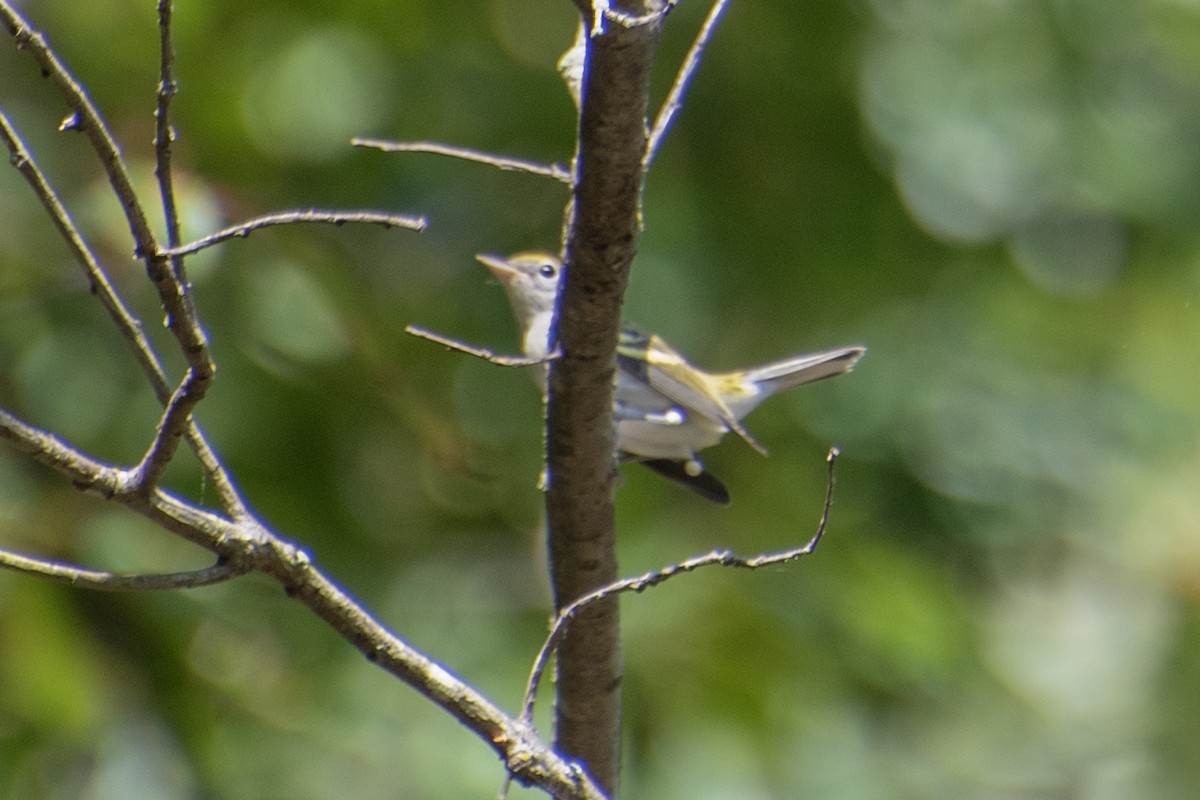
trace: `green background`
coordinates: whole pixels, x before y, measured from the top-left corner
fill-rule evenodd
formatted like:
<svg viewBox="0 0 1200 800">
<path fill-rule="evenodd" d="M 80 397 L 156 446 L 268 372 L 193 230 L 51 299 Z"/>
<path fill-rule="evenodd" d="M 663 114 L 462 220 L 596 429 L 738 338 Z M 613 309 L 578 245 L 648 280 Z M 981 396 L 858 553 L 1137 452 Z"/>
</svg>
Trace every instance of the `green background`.
<svg viewBox="0 0 1200 800">
<path fill-rule="evenodd" d="M 806 541 L 819 515 L 828 446 L 843 448 L 830 533 L 813 558 L 758 573 L 709 569 L 625 600 L 625 796 L 651 798 L 1193 798 L 1200 795 L 1200 386 L 1200 9 L 1184 0 L 741 2 L 732 5 L 646 187 L 644 236 L 626 310 L 705 367 L 725 369 L 834 345 L 864 343 L 871 349 L 852 375 L 772 400 L 747 421 L 769 459 L 731 439 L 706 455 L 735 498 L 721 510 L 646 472 L 627 467 L 618 497 L 622 571 L 631 575 L 722 546 L 748 554 Z M 209 251 L 188 262 L 219 374 L 198 415 L 254 508 L 407 638 L 512 710 L 546 626 L 548 603 L 539 519 L 539 405 L 528 378 L 405 336 L 410 322 L 508 353 L 518 342 L 503 294 L 472 254 L 557 247 L 566 190 L 552 181 L 432 156 L 351 149 L 351 136 L 438 141 L 564 164 L 573 152 L 574 110 L 553 65 L 574 32 L 570 2 L 204 1 L 177 4 L 177 172 L 189 239 L 262 212 L 299 207 L 380 208 L 430 217 L 423 234 L 356 226 L 275 228 Z M 0 796 L 19 798 L 449 798 L 494 796 L 503 774 L 491 750 L 423 699 L 374 667 L 263 577 L 187 592 L 107 596 L 0 573 Z M 0 173 L 0 404 L 111 462 L 138 459 L 158 418 L 150 391 L 27 188 L 9 168 Z M 163 571 L 204 565 L 205 555 L 6 451 L 0 454 L 0 545 L 107 569 Z M 38 0 L 25 8 L 109 118 L 150 204 L 157 31 L 152 2 Z M 66 110 L 26 55 L 0 47 L 0 98 L 175 369 L 181 369 L 112 197 L 82 136 L 54 131 Z M 685 1 L 670 14 L 654 86 L 660 99 L 707 8 Z M 214 501 L 196 468 L 182 457 L 167 482 L 187 496 Z"/>
</svg>

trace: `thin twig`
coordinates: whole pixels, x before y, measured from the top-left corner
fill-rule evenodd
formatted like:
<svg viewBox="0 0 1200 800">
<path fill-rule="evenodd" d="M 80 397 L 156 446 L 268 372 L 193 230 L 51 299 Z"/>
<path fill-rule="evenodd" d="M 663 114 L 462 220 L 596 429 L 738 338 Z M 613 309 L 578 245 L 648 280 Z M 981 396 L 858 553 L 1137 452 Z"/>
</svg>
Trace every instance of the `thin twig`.
<svg viewBox="0 0 1200 800">
<path fill-rule="evenodd" d="M 628 592 L 641 592 L 676 576 L 694 571 L 703 567 L 716 565 L 754 570 L 767 566 L 787 563 L 808 555 L 814 551 L 825 533 L 832 503 L 835 480 L 835 466 L 839 451 L 835 446 L 827 454 L 827 469 L 826 488 L 822 511 L 815 533 L 805 544 L 788 550 L 747 557 L 738 556 L 731 549 L 718 550 L 630 578 L 616 581 L 582 596 L 561 610 L 552 624 L 551 629 L 536 657 L 526 686 L 520 719 L 532 725 L 533 708 L 542 676 L 551 656 L 566 635 L 573 620 L 584 608 L 618 594 Z"/>
<path fill-rule="evenodd" d="M 234 238 L 245 238 L 255 231 L 272 226 L 307 223 L 321 223 L 339 226 L 352 223 L 376 224 L 388 228 L 402 228 L 421 231 L 428 225 L 425 217 L 395 214 L 373 211 L 351 211 L 308 209 L 269 213 L 226 228 L 184 245 L 162 251 L 160 255 L 174 257 L 189 255 Z"/>
<path fill-rule="evenodd" d="M 155 109 L 155 171 L 165 223 L 168 248 L 174 248 L 180 243 L 181 229 L 173 179 L 172 150 L 175 134 L 170 118 L 170 105 L 177 89 L 173 74 L 174 51 L 171 36 L 172 0 L 159 0 L 157 14 L 159 28 L 160 70 Z M 143 490 L 156 485 L 167 468 L 188 425 L 192 410 L 202 398 L 212 371 L 192 365 L 176 391 L 166 405 L 155 436 L 136 471 L 138 483 Z M 176 256 L 169 258 L 169 268 L 176 284 L 183 288 L 183 298 L 192 321 L 198 325 L 198 316 L 183 258 Z"/>
<path fill-rule="evenodd" d="M 655 120 L 649 139 L 643 162 L 647 169 L 652 164 L 670 127 L 678 113 L 682 108 L 683 99 L 691 80 L 699 66 L 704 50 L 712 36 L 730 0 L 715 0 L 682 64 L 669 93 Z"/>
<path fill-rule="evenodd" d="M 199 354 L 191 362 L 184 379 L 166 404 L 155 435 L 143 458 L 133 472 L 135 491 L 146 492 L 156 486 L 169 465 L 186 430 L 193 410 L 203 398 L 216 366 L 210 359 Z M 172 155 L 174 131 L 170 121 L 170 105 L 177 88 L 172 72 L 174 56 L 171 34 L 172 0 L 158 0 L 158 20 L 160 35 L 160 73 L 156 95 L 155 170 L 166 227 L 168 249 L 180 244 L 181 231 L 173 180 Z M 169 320 L 168 325 L 177 324 L 199 328 L 199 318 L 183 258 L 177 255 L 167 258 L 169 272 L 187 310 L 187 320 Z M 162 263 L 156 256 L 150 256 L 151 265 Z"/>
<path fill-rule="evenodd" d="M 174 189 L 171 162 L 175 133 L 170 121 L 170 104 L 178 89 L 173 74 L 174 53 L 171 38 L 172 0 L 158 0 L 158 22 L 160 33 L 160 71 L 156 99 L 155 119 L 156 123 L 155 140 L 156 165 L 155 174 L 158 181 L 161 201 L 165 216 L 168 248 L 178 247 L 180 240 L 180 224 Z"/>
<path fill-rule="evenodd" d="M 212 585 L 236 578 L 250 571 L 249 565 L 220 562 L 202 569 L 182 572 L 158 574 L 123 574 L 93 570 L 47 559 L 23 555 L 0 549 L 0 567 L 25 574 L 43 578 L 75 587 L 103 591 L 135 591 L 194 588 Z"/>
<path fill-rule="evenodd" d="M 559 164 L 543 164 L 532 161 L 501 156 L 474 149 L 426 141 L 406 142 L 391 141 L 368 138 L 355 138 L 350 141 L 353 146 L 377 149 L 386 152 L 412 152 L 436 154 L 488 165 L 501 170 L 520 172 L 552 178 L 567 185 L 572 184 L 572 175 L 567 168 Z"/>
<path fill-rule="evenodd" d="M 159 187 L 160 200 L 164 215 L 168 249 L 178 247 L 181 239 L 181 227 L 173 179 L 172 158 L 175 130 L 170 119 L 170 106 L 178 87 L 173 75 L 174 53 L 171 36 L 172 0 L 158 0 L 158 21 L 160 33 L 160 74 L 156 94 L 155 127 L 155 174 Z M 186 300 L 192 315 L 197 314 L 182 257 L 172 257 L 169 262 L 176 281 L 184 287 Z"/>
<path fill-rule="evenodd" d="M 525 367 L 548 363 L 560 357 L 561 353 L 557 348 L 546 356 L 537 358 L 521 356 L 514 356 L 498 355 L 492 351 L 476 347 L 456 339 L 442 335 L 414 325 L 409 325 L 404 329 L 409 334 L 444 346 L 449 349 L 479 358 L 500 366 L 513 367 Z"/>
</svg>

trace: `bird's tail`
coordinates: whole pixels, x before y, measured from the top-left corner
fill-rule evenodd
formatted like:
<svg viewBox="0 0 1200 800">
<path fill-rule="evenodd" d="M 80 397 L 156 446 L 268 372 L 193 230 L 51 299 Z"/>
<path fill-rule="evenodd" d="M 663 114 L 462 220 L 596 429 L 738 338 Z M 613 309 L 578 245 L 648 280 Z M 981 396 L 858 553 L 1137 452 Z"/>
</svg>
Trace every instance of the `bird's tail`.
<svg viewBox="0 0 1200 800">
<path fill-rule="evenodd" d="M 731 410 L 740 419 L 769 396 L 790 388 L 831 378 L 850 371 L 866 351 L 866 347 L 852 346 L 796 356 L 745 370 L 739 373 L 729 373 L 730 378 L 739 374 L 747 387 L 754 386 L 757 390 L 729 402 Z"/>
<path fill-rule="evenodd" d="M 822 380 L 850 371 L 865 352 L 865 347 L 855 346 L 797 356 L 746 370 L 745 375 L 746 380 L 773 386 L 776 391 Z"/>
</svg>

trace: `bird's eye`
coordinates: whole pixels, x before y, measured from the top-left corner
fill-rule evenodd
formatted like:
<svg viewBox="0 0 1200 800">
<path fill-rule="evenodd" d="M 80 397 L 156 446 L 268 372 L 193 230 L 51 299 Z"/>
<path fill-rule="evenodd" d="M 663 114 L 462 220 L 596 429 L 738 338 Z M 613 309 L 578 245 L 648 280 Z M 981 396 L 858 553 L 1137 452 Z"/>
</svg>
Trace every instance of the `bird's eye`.
<svg viewBox="0 0 1200 800">
<path fill-rule="evenodd" d="M 549 263 L 543 263 L 539 269 L 539 274 L 545 278 L 552 278 L 556 276 L 557 270 L 553 264 Z"/>
</svg>

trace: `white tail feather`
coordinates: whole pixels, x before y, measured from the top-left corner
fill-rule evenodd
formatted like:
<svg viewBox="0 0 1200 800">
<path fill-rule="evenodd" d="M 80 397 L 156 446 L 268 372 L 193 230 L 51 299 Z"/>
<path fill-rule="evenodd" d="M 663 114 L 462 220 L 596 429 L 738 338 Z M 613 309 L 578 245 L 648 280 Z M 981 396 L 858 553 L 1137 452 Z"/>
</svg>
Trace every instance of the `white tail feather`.
<svg viewBox="0 0 1200 800">
<path fill-rule="evenodd" d="M 850 371 L 865 352 L 865 348 L 855 346 L 802 355 L 748 369 L 741 373 L 743 384 L 748 388 L 752 386 L 756 389 L 742 397 L 728 399 L 727 403 L 736 417 L 741 419 L 768 397 L 790 388 L 827 379 Z"/>
</svg>

